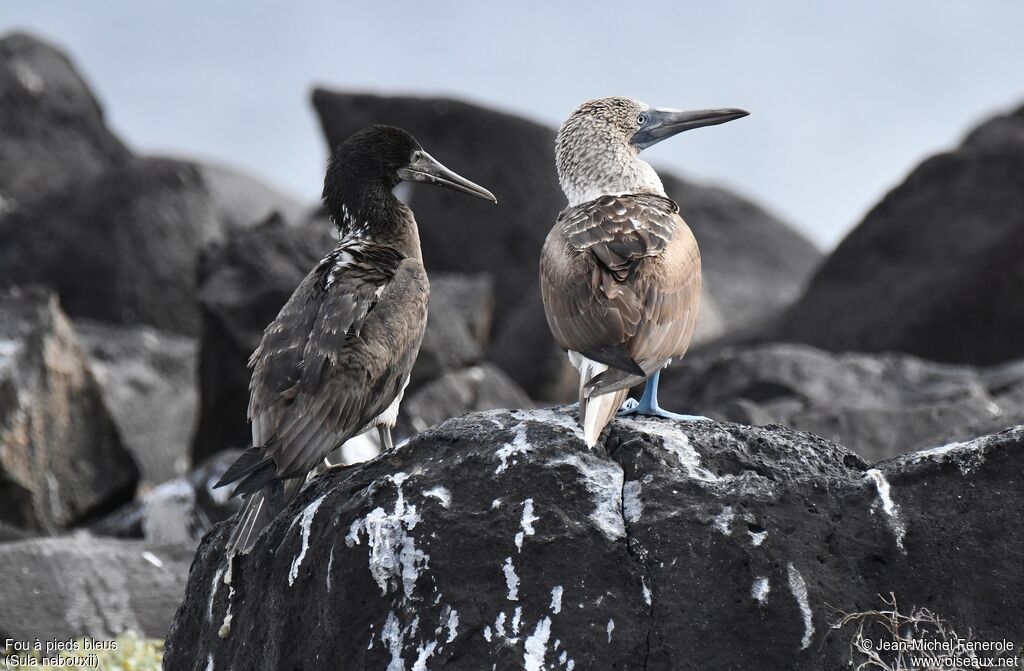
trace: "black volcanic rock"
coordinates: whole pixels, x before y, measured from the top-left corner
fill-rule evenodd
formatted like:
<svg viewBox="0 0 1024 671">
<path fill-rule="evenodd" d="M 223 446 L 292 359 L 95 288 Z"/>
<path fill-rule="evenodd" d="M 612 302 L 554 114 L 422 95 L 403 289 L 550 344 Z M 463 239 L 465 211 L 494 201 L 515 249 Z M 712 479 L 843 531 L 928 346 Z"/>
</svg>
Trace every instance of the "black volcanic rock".
<svg viewBox="0 0 1024 671">
<path fill-rule="evenodd" d="M 971 443 L 902 457 L 870 468 L 852 452 L 814 436 L 778 427 L 756 428 L 730 424 L 616 420 L 604 444 L 591 451 L 583 445 L 571 410 L 560 409 L 479 413 L 447 421 L 386 456 L 317 478 L 266 530 L 251 553 L 229 563 L 223 551 L 232 523 L 221 524 L 203 541 L 191 569 L 185 599 L 167 636 L 164 669 L 180 671 L 223 665 L 249 669 L 320 669 L 325 660 L 344 660 L 351 668 L 432 669 L 787 669 L 815 671 L 847 667 L 854 632 L 830 628 L 846 614 L 879 606 L 877 595 L 893 592 L 908 608 L 925 606 L 981 640 L 1019 639 L 1019 623 L 1004 615 L 1024 608 L 1024 541 L 1017 523 L 1024 436 L 1021 427 Z"/>
<path fill-rule="evenodd" d="M 14 32 L 0 37 L 0 127 L 3 131 L 0 141 L 0 216 L 28 204 L 44 194 L 75 182 L 87 182 L 109 168 L 120 164 L 130 159 L 130 152 L 106 126 L 102 109 L 73 65 L 63 53 L 46 43 L 28 34 Z"/>
<path fill-rule="evenodd" d="M 103 402 L 100 388 L 74 335 L 72 327 L 51 293 L 39 287 L 0 292 L 0 521 L 17 528 L 53 533 L 132 499 L 139 474 L 130 454 L 123 448 L 114 423 Z"/>
<path fill-rule="evenodd" d="M 804 294 L 768 338 L 804 343 L 834 351 L 902 351 L 942 362 L 992 364 L 1024 356 L 1024 315 L 1019 297 L 1024 293 L 1024 264 L 1020 264 L 1020 250 L 1024 248 L 1024 178 L 1024 109 L 992 120 L 975 130 L 957 150 L 927 159 L 870 211 L 862 223 L 847 236 L 818 271 Z"/>
<path fill-rule="evenodd" d="M 161 638 L 171 622 L 187 574 L 192 551 L 177 546 L 159 547 L 139 541 L 92 537 L 82 533 L 69 536 L 0 543 L 0 566 L 4 566 L 4 580 L 0 582 L 0 632 L 16 640 L 68 641 L 83 637 L 107 641 L 131 631 L 149 638 Z"/>
<path fill-rule="evenodd" d="M 876 461 L 917 449 L 991 433 L 1007 426 L 1024 423 L 1024 365 L 1020 362 L 985 369 L 936 363 L 901 354 L 834 354 L 805 346 L 776 344 L 712 348 L 692 353 L 669 368 L 662 377 L 661 404 L 674 411 L 758 425 L 779 424 L 814 433 L 849 447 L 869 461 Z"/>
<path fill-rule="evenodd" d="M 120 508 L 89 525 L 88 530 L 95 535 L 132 539 L 143 539 L 155 546 L 172 546 L 193 549 L 214 524 L 228 518 L 241 507 L 241 499 L 230 497 L 231 487 L 214 488 L 226 469 L 242 454 L 240 450 L 225 450 L 209 458 L 184 476 L 166 481 L 147 491 L 138 499 Z"/>
<path fill-rule="evenodd" d="M 330 147 L 370 123 L 391 123 L 408 129 L 434 156 L 459 173 L 490 188 L 499 199 L 499 207 L 433 187 L 414 187 L 408 200 L 418 219 L 425 263 L 429 271 L 493 272 L 497 295 L 494 342 L 486 354 L 536 399 L 566 400 L 574 386 L 563 356 L 552 342 L 543 315 L 537 283 L 537 264 L 544 239 L 566 202 L 558 184 L 554 164 L 554 130 L 527 120 L 464 102 L 441 98 L 389 97 L 317 90 L 312 98 Z M 796 298 L 821 256 L 811 243 L 763 209 L 722 189 L 696 184 L 662 173 L 667 192 L 680 203 L 681 211 L 697 237 L 704 259 L 707 298 L 699 336 L 707 338 L 763 320 Z"/>
<path fill-rule="evenodd" d="M 718 332 L 728 332 L 755 324 L 769 318 L 799 297 L 806 283 L 822 258 L 822 253 L 808 240 L 788 225 L 753 202 L 722 188 L 699 184 L 662 174 L 666 193 L 680 205 L 680 213 L 693 231 L 701 249 L 703 281 L 719 323 Z"/>
<path fill-rule="evenodd" d="M 86 183 L 74 185 L 0 219 L 0 286 L 36 283 L 56 288 L 63 306 L 70 315 L 126 324 L 140 323 L 179 333 L 194 334 L 199 326 L 195 282 L 199 252 L 203 246 L 222 237 L 224 230 L 199 170 L 191 164 L 165 159 L 135 159 Z"/>
</svg>

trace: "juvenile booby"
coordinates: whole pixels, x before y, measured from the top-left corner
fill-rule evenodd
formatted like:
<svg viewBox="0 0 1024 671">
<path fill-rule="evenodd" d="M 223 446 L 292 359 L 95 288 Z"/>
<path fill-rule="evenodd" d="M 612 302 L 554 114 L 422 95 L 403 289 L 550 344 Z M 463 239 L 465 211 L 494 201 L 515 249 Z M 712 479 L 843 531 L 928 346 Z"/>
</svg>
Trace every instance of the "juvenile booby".
<svg viewBox="0 0 1024 671">
<path fill-rule="evenodd" d="M 426 327 L 429 284 L 423 265 L 417 226 L 412 211 L 392 193 L 401 180 L 432 183 L 496 202 L 492 193 L 458 175 L 434 159 L 404 130 L 379 124 L 356 133 L 339 146 L 330 159 L 324 183 L 323 203 L 339 231 L 339 243 L 303 280 L 264 334 L 249 362 L 252 371 L 248 411 L 253 444 L 226 472 L 217 486 L 238 482 L 233 494 L 248 497 L 228 545 L 231 551 L 248 552 L 265 526 L 298 489 L 310 471 L 348 439 L 376 426 L 384 449 L 392 448 L 391 429 Z"/>
<path fill-rule="evenodd" d="M 748 115 L 740 109 L 685 111 L 654 108 L 625 96 L 586 101 L 562 125 L 555 142 L 558 179 L 568 202 L 546 239 L 540 262 L 542 299 L 551 333 L 580 373 L 579 420 L 588 446 L 595 445 L 604 427 L 619 409 L 631 386 L 647 381 L 641 402 L 628 405 L 622 411 L 677 419 L 697 419 L 661 410 L 656 399 L 660 369 L 686 352 L 696 327 L 701 281 L 701 262 L 697 243 L 653 168 L 638 157 L 641 151 L 684 130 L 728 122 Z"/>
</svg>

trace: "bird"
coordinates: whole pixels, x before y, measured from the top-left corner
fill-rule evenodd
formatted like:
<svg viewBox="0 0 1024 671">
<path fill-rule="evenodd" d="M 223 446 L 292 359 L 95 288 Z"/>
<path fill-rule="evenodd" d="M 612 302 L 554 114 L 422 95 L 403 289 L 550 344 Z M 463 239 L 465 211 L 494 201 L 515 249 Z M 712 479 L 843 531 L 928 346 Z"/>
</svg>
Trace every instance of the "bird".
<svg viewBox="0 0 1024 671">
<path fill-rule="evenodd" d="M 580 105 L 561 126 L 556 138 L 556 164 L 559 183 L 568 201 L 546 238 L 540 258 L 540 286 L 546 318 L 553 337 L 580 374 L 578 414 L 586 444 L 595 447 L 604 428 L 616 413 L 647 415 L 678 420 L 696 420 L 705 418 L 668 412 L 658 405 L 658 385 L 662 368 L 686 353 L 696 326 L 700 298 L 701 260 L 697 242 L 652 166 L 638 156 L 644 149 L 686 130 L 723 123 L 747 116 L 748 112 L 735 108 L 686 111 L 651 107 L 637 99 L 616 96 L 591 100 Z M 646 382 L 641 400 L 623 403 L 632 386 Z"/>
<path fill-rule="evenodd" d="M 493 193 L 455 173 L 428 154 L 408 132 L 393 126 L 375 124 L 350 136 L 332 152 L 326 171 L 322 196 L 324 207 L 338 230 L 339 242 L 305 277 L 265 331 L 248 364 L 252 370 L 248 410 L 253 444 L 226 471 L 216 486 L 237 483 L 231 495 L 247 499 L 227 544 L 232 553 L 249 553 L 262 530 L 305 483 L 307 475 L 347 440 L 376 426 L 383 449 L 393 449 L 391 430 L 425 331 L 430 287 L 422 261 L 418 229 L 412 210 L 392 193 L 401 182 L 420 182 L 441 186 L 497 203 Z"/>
</svg>

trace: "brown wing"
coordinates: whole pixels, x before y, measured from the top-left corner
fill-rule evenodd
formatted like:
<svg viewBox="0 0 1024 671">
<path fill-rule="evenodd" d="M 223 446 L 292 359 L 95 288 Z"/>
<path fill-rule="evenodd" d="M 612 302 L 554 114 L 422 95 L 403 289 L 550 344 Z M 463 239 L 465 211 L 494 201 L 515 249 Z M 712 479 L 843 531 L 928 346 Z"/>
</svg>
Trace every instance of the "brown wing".
<svg viewBox="0 0 1024 671">
<path fill-rule="evenodd" d="M 381 413 L 398 394 L 412 366 L 425 328 L 428 285 L 421 263 L 403 257 L 388 247 L 361 244 L 338 246 L 303 281 L 268 329 L 249 362 L 253 369 L 249 409 L 254 446 L 262 447 L 275 462 L 277 475 L 285 478 L 304 474 L 327 454 Z"/>
<path fill-rule="evenodd" d="M 700 281 L 700 260 L 696 242 L 671 199 L 646 194 L 604 197 L 563 211 L 545 243 L 541 261 L 541 285 L 546 315 L 556 342 L 565 349 L 585 354 L 598 348 L 622 345 L 649 375 L 668 359 L 683 354 L 693 334 L 699 301 Z"/>
</svg>

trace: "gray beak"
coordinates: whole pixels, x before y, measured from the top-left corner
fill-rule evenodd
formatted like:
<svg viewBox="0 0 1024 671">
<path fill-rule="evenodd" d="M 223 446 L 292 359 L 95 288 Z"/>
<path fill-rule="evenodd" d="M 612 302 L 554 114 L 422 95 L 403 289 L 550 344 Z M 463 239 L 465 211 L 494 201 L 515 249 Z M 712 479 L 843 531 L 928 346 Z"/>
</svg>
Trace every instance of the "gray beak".
<svg viewBox="0 0 1024 671">
<path fill-rule="evenodd" d="M 420 182 L 442 186 L 497 203 L 495 196 L 484 188 L 462 177 L 442 164 L 424 151 L 420 150 L 416 152 L 408 165 L 398 170 L 398 175 L 403 181 Z"/>
<path fill-rule="evenodd" d="M 631 138 L 631 143 L 642 150 L 686 130 L 725 123 L 750 115 L 747 111 L 733 108 L 686 111 L 656 108 L 643 113 L 648 118 Z"/>
</svg>

